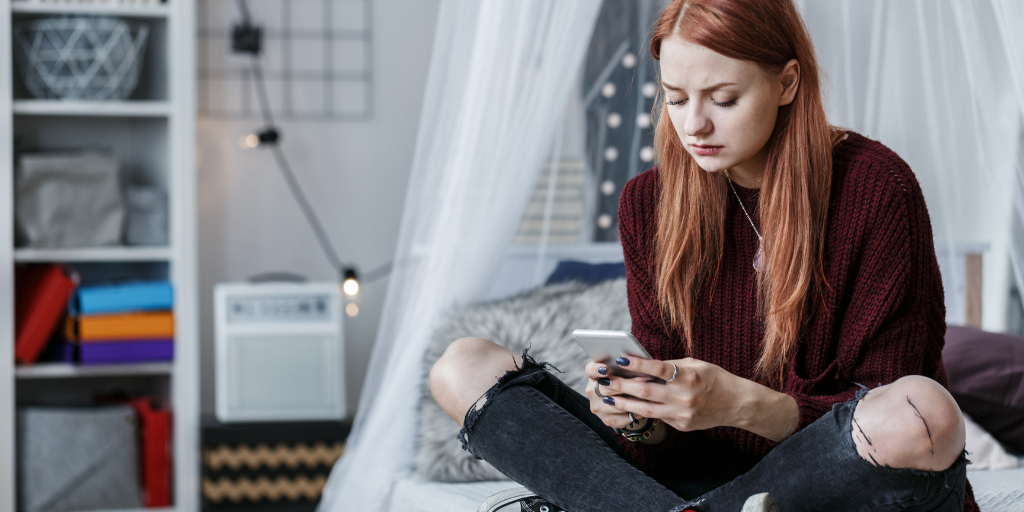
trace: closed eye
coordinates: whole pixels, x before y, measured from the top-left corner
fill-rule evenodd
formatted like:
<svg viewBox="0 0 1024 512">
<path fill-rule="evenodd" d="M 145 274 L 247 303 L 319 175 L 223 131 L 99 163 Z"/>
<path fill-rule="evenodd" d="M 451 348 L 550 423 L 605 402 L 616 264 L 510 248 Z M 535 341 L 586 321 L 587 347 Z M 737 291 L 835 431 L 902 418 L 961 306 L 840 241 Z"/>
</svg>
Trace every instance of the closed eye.
<svg viewBox="0 0 1024 512">
<path fill-rule="evenodd" d="M 736 104 L 736 99 L 732 99 L 732 100 L 725 102 L 719 102 L 713 101 L 714 104 L 719 107 L 730 107 Z"/>
<path fill-rule="evenodd" d="M 670 106 L 680 105 L 686 102 L 686 99 L 681 99 L 677 101 L 667 101 L 666 104 Z"/>
</svg>

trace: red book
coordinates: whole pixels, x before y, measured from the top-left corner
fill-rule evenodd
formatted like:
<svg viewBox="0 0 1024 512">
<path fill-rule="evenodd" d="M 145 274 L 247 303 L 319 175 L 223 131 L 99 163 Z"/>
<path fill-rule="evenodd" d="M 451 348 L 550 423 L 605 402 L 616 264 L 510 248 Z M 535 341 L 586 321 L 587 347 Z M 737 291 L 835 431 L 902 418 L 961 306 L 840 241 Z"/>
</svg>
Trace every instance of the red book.
<svg viewBox="0 0 1024 512">
<path fill-rule="evenodd" d="M 171 412 L 164 408 L 154 408 L 150 399 L 134 399 L 131 403 L 139 419 L 142 487 L 144 491 L 144 505 L 149 508 L 170 506 L 171 502 Z"/>
<path fill-rule="evenodd" d="M 16 329 L 15 358 L 18 363 L 31 364 L 36 361 L 54 333 L 67 309 L 69 298 L 74 289 L 74 284 L 60 265 L 31 265 L 17 269 L 16 277 Z"/>
</svg>

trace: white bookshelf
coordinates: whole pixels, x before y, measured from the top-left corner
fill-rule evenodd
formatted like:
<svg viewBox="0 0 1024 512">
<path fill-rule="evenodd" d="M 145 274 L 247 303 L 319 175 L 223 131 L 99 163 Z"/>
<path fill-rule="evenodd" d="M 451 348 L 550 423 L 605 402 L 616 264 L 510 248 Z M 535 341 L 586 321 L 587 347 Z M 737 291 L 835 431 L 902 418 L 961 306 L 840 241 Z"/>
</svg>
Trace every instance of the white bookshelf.
<svg viewBox="0 0 1024 512">
<path fill-rule="evenodd" d="M 124 262 L 167 261 L 171 260 L 174 253 L 173 249 L 169 247 L 95 247 L 93 248 L 58 249 L 43 249 L 17 248 L 14 252 L 14 261 L 18 263 L 25 263 L 36 262 L 40 263 L 55 262 Z"/>
<path fill-rule="evenodd" d="M 170 10 L 166 4 L 149 5 L 145 4 L 121 4 L 112 2 L 92 4 L 82 3 L 27 1 L 12 0 L 11 5 L 11 12 L 19 14 L 63 15 L 68 14 L 97 15 L 148 18 L 165 18 L 169 16 Z"/>
<path fill-rule="evenodd" d="M 100 102 L 92 101 L 65 101 L 22 99 L 13 101 L 13 111 L 15 115 L 52 116 L 91 116 L 114 117 L 166 117 L 170 115 L 172 110 L 172 103 L 163 100 L 109 101 Z"/>
<path fill-rule="evenodd" d="M 17 512 L 16 434 L 15 414 L 18 406 L 44 404 L 50 393 L 78 399 L 123 383 L 125 388 L 168 397 L 173 407 L 173 506 L 161 509 L 122 509 L 118 512 L 197 512 L 200 508 L 199 467 L 199 372 L 196 241 L 195 108 L 195 0 L 171 0 L 158 4 L 106 2 L 85 3 L 0 0 L 0 68 L 8 71 L 0 83 L 0 203 L 0 282 L 0 352 L 0 405 L 0 512 Z M 34 263 L 64 263 L 85 275 L 98 269 L 112 269 L 145 278 L 165 277 L 173 283 L 175 296 L 174 362 L 88 366 L 41 362 L 30 366 L 14 366 L 14 267 Z M 119 157 L 130 180 L 166 190 L 168 199 L 169 243 L 165 246 L 128 246 L 45 249 L 14 247 L 14 151 L 54 150 L 77 148 L 106 148 Z M 13 25 L 23 20 L 66 15 L 96 15 L 121 17 L 149 24 L 150 30 L 138 87 L 128 100 L 104 102 L 41 100 L 28 96 L 13 58 Z"/>
<path fill-rule="evenodd" d="M 15 372 L 18 379 L 50 379 L 73 378 L 134 376 L 149 375 L 171 375 L 173 371 L 173 363 L 118 364 L 86 366 L 61 363 L 38 363 L 34 365 L 16 368 Z"/>
</svg>

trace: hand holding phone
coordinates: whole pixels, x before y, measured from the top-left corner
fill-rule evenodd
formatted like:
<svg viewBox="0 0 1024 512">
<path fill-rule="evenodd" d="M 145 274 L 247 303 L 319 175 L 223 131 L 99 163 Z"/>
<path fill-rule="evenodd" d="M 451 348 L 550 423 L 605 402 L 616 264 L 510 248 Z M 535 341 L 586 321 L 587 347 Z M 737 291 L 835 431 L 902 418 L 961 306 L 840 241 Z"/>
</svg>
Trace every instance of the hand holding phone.
<svg viewBox="0 0 1024 512">
<path fill-rule="evenodd" d="M 592 361 L 606 365 L 611 375 L 627 378 L 651 376 L 636 372 L 621 367 L 615 362 L 619 357 L 653 359 L 631 333 L 623 331 L 577 329 L 572 332 L 573 338 L 577 343 L 590 357 Z"/>
<path fill-rule="evenodd" d="M 630 333 L 622 331 L 577 329 L 573 333 L 574 339 L 595 363 L 603 364 L 608 370 L 608 375 L 627 379 L 639 377 L 648 382 L 665 383 L 660 379 L 654 378 L 650 375 L 622 368 L 617 362 L 620 357 L 634 361 L 641 359 L 652 359 L 645 349 Z M 636 429 L 637 421 L 646 428 L 650 421 L 639 415 L 628 414 L 624 411 L 616 410 L 614 400 L 636 400 L 628 395 L 605 389 L 605 394 L 600 394 L 598 385 L 603 379 L 605 387 L 609 385 L 608 380 L 592 375 L 587 376 L 597 380 L 592 391 L 587 388 L 586 393 L 592 404 L 592 410 L 606 426 L 618 429 Z M 664 439 L 665 429 L 654 422 L 655 429 L 651 438 L 641 442 L 659 443 Z M 646 432 L 651 435 L 651 431 Z"/>
</svg>

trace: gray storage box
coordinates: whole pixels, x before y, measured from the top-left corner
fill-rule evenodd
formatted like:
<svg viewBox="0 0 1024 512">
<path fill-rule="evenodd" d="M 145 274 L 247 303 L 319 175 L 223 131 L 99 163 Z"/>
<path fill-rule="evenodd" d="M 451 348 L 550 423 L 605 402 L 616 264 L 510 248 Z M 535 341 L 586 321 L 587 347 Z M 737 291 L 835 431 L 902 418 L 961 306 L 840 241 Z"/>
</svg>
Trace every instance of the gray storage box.
<svg viewBox="0 0 1024 512">
<path fill-rule="evenodd" d="M 26 407 L 18 410 L 18 464 L 19 510 L 26 512 L 58 512 L 142 507 L 135 413 L 130 406 L 80 408 Z"/>
<path fill-rule="evenodd" d="M 161 188 L 146 186 L 130 186 L 126 189 L 127 223 L 125 238 L 128 245 L 152 245 L 161 246 L 168 244 L 168 203 L 166 194 Z"/>
<path fill-rule="evenodd" d="M 49 153 L 25 154 L 19 158 L 15 181 L 15 218 L 20 242 L 30 247 L 45 248 L 80 247 L 117 245 L 121 243 L 125 220 L 125 209 L 122 197 L 119 160 L 112 155 L 95 152 Z"/>
</svg>

